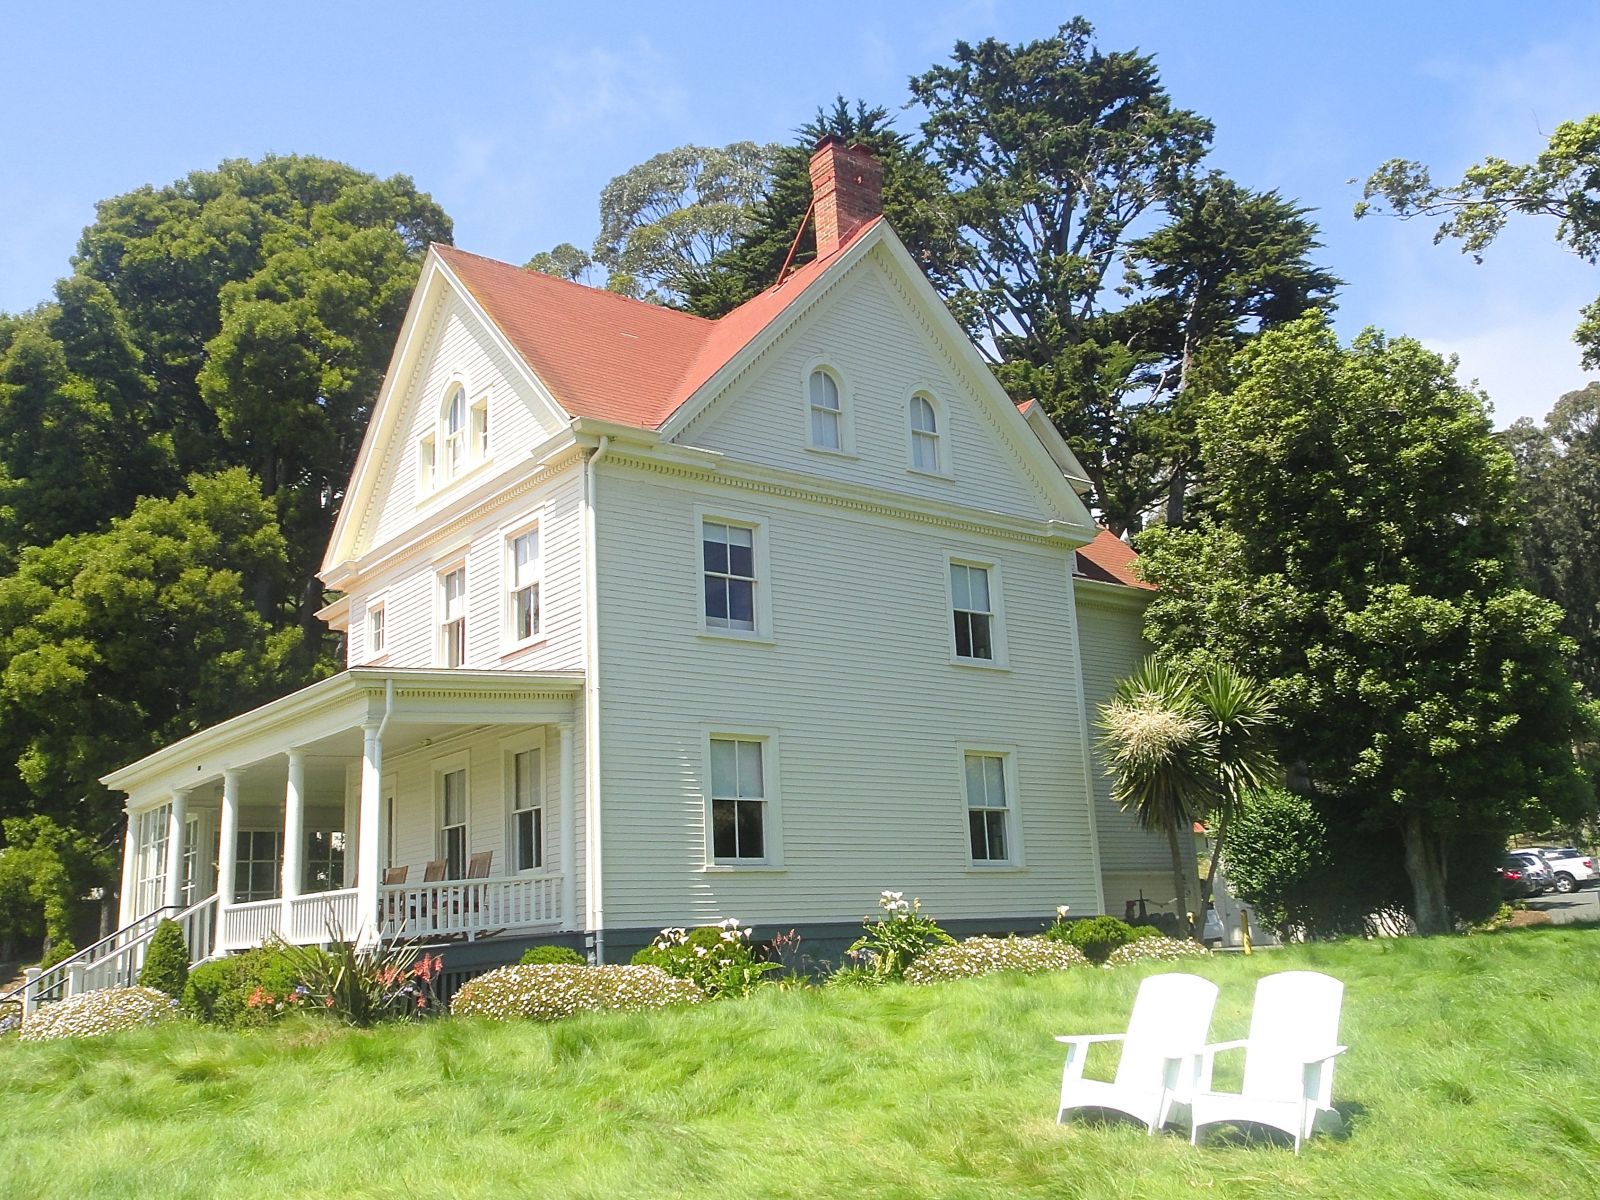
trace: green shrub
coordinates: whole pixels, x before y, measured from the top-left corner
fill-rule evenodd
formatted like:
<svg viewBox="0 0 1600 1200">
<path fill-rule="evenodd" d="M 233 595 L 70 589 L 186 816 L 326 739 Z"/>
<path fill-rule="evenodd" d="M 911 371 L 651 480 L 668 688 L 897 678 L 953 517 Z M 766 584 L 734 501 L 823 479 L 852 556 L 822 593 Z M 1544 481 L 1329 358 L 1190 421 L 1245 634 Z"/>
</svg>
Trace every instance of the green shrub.
<svg viewBox="0 0 1600 1200">
<path fill-rule="evenodd" d="M 1163 938 L 1168 936 L 1160 929 L 1152 925 L 1138 925 L 1131 928 L 1129 934 L 1129 941 L 1151 938 Z"/>
<path fill-rule="evenodd" d="M 49 947 L 44 951 L 39 964 L 42 969 L 47 969 L 60 963 L 76 954 L 77 950 L 70 937 L 63 934 L 53 938 Z"/>
<path fill-rule="evenodd" d="M 1036 973 L 1087 965 L 1088 960 L 1079 949 L 1059 939 L 1015 936 L 1006 938 L 976 937 L 932 949 L 910 964 L 903 975 L 906 983 L 919 985 L 1004 971 Z"/>
<path fill-rule="evenodd" d="M 1205 946 L 1191 939 L 1166 937 L 1157 932 L 1156 936 L 1137 937 L 1112 951 L 1106 961 L 1106 966 L 1111 967 L 1146 961 L 1157 961 L 1166 962 L 1209 957 L 1211 953 Z"/>
<path fill-rule="evenodd" d="M 103 989 L 87 992 L 36 1009 L 23 1023 L 20 1036 L 22 1041 L 42 1041 L 97 1036 L 129 1030 L 158 1023 L 172 1017 L 176 1002 L 165 993 L 151 988 L 135 987 Z"/>
<path fill-rule="evenodd" d="M 139 976 L 139 985 L 161 991 L 176 1000 L 183 996 L 189 970 L 189 953 L 180 926 L 174 920 L 164 919 L 158 925 L 146 949 L 145 961 Z"/>
<path fill-rule="evenodd" d="M 1046 931 L 1048 936 L 1065 942 L 1081 951 L 1089 961 L 1102 964 L 1112 952 L 1130 940 L 1133 935 L 1132 927 L 1118 918 L 1105 915 L 1081 920 L 1059 922 Z"/>
<path fill-rule="evenodd" d="M 551 1022 L 583 1012 L 645 1010 L 701 1001 L 702 993 L 691 981 L 674 978 L 658 967 L 637 965 L 582 966 L 551 964 L 503 967 L 467 982 L 456 994 L 451 1012 L 458 1016 L 476 1016 L 499 1020 L 525 1019 Z"/>
<path fill-rule="evenodd" d="M 530 948 L 524 952 L 519 961 L 519 965 L 571 965 L 578 966 L 587 965 L 587 961 L 581 953 L 569 947 L 557 945 L 539 945 Z"/>
<path fill-rule="evenodd" d="M 864 933 L 846 951 L 847 956 L 884 979 L 901 979 L 910 964 L 937 946 L 954 944 L 955 939 L 932 918 L 921 914 L 920 899 L 905 901 L 901 892 L 884 890 L 880 895 L 879 907 L 885 911 L 883 917 L 863 919 Z"/>
<path fill-rule="evenodd" d="M 179 1009 L 197 1020 L 235 1027 L 265 1024 L 281 1014 L 310 1007 L 311 989 L 306 979 L 305 960 L 307 955 L 327 956 L 317 949 L 301 948 L 305 953 L 287 953 L 285 947 L 268 945 L 229 957 L 200 964 L 191 969 Z"/>
<path fill-rule="evenodd" d="M 698 927 L 692 930 L 672 927 L 662 930 L 652 942 L 633 955 L 632 965 L 657 967 L 673 977 L 690 981 L 708 998 L 744 996 L 755 988 L 766 974 L 781 969 L 779 964 L 760 961 L 749 944 L 751 929 L 741 927 L 736 918 L 730 918 L 714 926 Z"/>
</svg>

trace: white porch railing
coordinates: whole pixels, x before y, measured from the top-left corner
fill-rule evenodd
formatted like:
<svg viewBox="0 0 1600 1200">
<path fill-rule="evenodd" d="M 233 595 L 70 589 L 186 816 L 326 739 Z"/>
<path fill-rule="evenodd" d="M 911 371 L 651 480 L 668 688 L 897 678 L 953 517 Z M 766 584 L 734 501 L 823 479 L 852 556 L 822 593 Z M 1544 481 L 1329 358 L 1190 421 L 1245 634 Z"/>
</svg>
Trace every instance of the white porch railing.
<svg viewBox="0 0 1600 1200">
<path fill-rule="evenodd" d="M 337 936 L 351 941 L 359 935 L 361 928 L 358 894 L 354 888 L 297 896 L 288 902 L 287 926 L 282 932 L 286 941 L 303 945 L 331 941 Z"/>
<path fill-rule="evenodd" d="M 469 938 L 508 929 L 559 923 L 560 918 L 561 875 L 542 875 L 385 886 L 380 892 L 383 936 L 409 938 L 465 935 Z"/>
<path fill-rule="evenodd" d="M 222 929 L 221 948 L 227 950 L 247 949 L 261 944 L 278 933 L 282 922 L 283 902 L 280 898 L 239 904 L 226 905 L 222 910 Z"/>
</svg>

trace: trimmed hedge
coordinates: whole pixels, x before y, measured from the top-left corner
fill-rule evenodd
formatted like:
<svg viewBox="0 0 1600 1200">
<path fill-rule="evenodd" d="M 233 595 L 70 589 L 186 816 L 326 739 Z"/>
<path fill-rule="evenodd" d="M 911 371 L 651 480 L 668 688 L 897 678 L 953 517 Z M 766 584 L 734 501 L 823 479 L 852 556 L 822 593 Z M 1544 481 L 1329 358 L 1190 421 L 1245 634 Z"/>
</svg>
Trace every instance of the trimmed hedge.
<svg viewBox="0 0 1600 1200">
<path fill-rule="evenodd" d="M 637 1011 L 698 1002 L 704 997 L 694 983 L 674 978 L 657 967 L 628 965 L 584 966 L 553 964 L 503 967 L 469 981 L 457 992 L 450 1011 L 456 1016 L 477 1016 L 491 1019 L 555 1021 L 585 1011 Z"/>
<path fill-rule="evenodd" d="M 189 954 L 181 928 L 175 920 L 163 919 L 158 925 L 146 950 L 145 960 L 139 976 L 139 985 L 158 990 L 178 1001 L 183 996 L 189 971 Z"/>
</svg>

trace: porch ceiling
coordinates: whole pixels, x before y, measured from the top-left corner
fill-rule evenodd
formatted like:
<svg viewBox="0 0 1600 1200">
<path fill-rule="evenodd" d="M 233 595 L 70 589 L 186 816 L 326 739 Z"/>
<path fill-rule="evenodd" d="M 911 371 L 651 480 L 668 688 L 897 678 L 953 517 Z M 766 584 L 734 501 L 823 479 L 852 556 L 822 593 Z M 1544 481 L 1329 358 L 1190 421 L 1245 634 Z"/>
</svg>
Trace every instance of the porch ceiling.
<svg viewBox="0 0 1600 1200">
<path fill-rule="evenodd" d="M 242 771 L 245 785 L 282 780 L 289 748 L 304 750 L 309 781 L 325 772 L 343 773 L 343 763 L 362 754 L 362 726 L 383 723 L 385 754 L 397 754 L 471 726 L 508 724 L 529 725 L 572 722 L 583 679 L 581 672 L 475 672 L 439 669 L 390 670 L 360 668 L 349 670 L 183 739 L 100 779 L 105 786 L 128 793 L 130 810 L 162 802 L 173 789 L 194 790 L 198 799 L 215 793 L 225 770 Z"/>
</svg>

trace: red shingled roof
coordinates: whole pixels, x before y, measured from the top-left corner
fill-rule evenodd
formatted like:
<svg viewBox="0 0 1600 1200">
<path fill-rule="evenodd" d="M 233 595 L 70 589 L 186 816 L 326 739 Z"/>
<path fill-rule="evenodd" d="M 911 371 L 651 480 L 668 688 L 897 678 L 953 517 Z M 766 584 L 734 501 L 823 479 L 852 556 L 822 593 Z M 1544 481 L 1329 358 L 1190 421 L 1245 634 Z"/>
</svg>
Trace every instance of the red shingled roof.
<svg viewBox="0 0 1600 1200">
<path fill-rule="evenodd" d="M 568 414 L 656 430 L 696 391 L 786 309 L 851 244 L 879 222 L 865 224 L 832 254 L 815 260 L 718 320 L 711 320 L 588 287 L 442 245 L 434 247 L 447 267 L 464 285 Z"/>
<path fill-rule="evenodd" d="M 1077 572 L 1089 579 L 1148 590 L 1156 590 L 1153 585 L 1138 577 L 1131 568 L 1138 557 L 1130 545 L 1109 531 L 1102 528 L 1090 543 L 1077 550 Z"/>
</svg>

